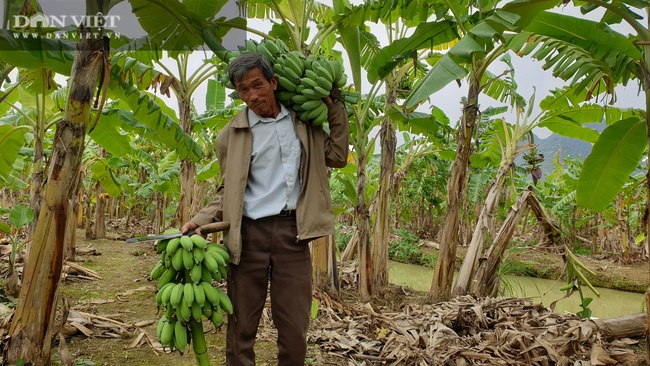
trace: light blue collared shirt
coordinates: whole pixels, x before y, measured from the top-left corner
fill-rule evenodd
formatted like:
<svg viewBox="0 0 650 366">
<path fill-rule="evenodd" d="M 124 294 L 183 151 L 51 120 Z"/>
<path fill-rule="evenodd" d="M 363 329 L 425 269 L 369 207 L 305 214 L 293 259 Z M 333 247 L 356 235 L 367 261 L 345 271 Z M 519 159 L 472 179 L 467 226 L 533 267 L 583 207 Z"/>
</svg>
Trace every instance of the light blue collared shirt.
<svg viewBox="0 0 650 366">
<path fill-rule="evenodd" d="M 243 215 L 252 219 L 256 219 L 278 214 L 282 209 L 296 209 L 300 190 L 298 177 L 301 153 L 301 145 L 289 113 L 284 106 L 280 104 L 280 112 L 276 118 L 263 118 L 248 108 L 248 118 L 251 130 L 253 142 L 250 169 L 244 199 Z"/>
</svg>

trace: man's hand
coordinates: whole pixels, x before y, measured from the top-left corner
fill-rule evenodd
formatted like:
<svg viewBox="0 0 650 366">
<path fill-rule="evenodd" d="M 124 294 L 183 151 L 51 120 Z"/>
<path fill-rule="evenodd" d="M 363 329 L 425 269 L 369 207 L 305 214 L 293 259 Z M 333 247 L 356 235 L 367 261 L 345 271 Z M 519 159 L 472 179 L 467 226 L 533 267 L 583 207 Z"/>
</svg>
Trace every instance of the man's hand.
<svg viewBox="0 0 650 366">
<path fill-rule="evenodd" d="M 195 223 L 191 221 L 189 221 L 182 226 L 180 230 L 182 234 L 185 234 L 191 231 L 193 231 L 197 234 L 201 235 L 200 231 L 200 227 Z"/>
<path fill-rule="evenodd" d="M 330 92 L 330 95 L 324 98 L 323 99 L 324 103 L 329 107 L 333 106 L 336 102 L 342 100 L 340 99 L 341 95 L 341 91 L 337 88 L 333 88 Z"/>
</svg>

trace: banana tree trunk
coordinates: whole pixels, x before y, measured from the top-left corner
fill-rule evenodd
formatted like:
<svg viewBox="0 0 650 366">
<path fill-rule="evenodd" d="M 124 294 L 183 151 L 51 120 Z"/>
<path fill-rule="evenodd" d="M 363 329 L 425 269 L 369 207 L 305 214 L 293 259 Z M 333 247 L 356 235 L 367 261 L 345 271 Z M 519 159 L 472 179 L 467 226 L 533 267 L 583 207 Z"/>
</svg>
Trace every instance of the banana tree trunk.
<svg viewBox="0 0 650 366">
<path fill-rule="evenodd" d="M 502 165 L 493 181 L 492 181 L 485 200 L 477 220 L 466 256 L 461 266 L 453 292 L 453 296 L 461 296 L 467 294 L 471 285 L 472 277 L 476 267 L 478 258 L 482 253 L 487 231 L 493 233 L 494 225 L 493 216 L 498 206 L 502 188 L 507 176 L 510 172 L 512 168 L 512 161 Z"/>
<path fill-rule="evenodd" d="M 166 208 L 165 205 L 165 198 L 163 194 L 159 192 L 155 192 L 155 206 L 156 208 L 154 214 L 154 226 L 153 231 L 158 234 L 162 233 L 162 232 L 165 227 L 165 217 L 164 213 Z"/>
<path fill-rule="evenodd" d="M 33 166 L 32 170 L 30 188 L 30 207 L 34 213 L 34 217 L 38 218 L 40 212 L 42 201 L 42 189 L 44 177 L 43 160 L 43 143 L 45 132 L 45 121 L 43 121 L 39 118 L 37 118 L 37 125 L 35 129 L 34 144 Z M 30 237 L 34 235 L 38 221 L 34 220 L 29 225 L 29 231 Z M 42 97 L 45 98 L 44 94 Z"/>
<path fill-rule="evenodd" d="M 471 74 L 467 101 L 464 106 L 462 120 L 457 132 L 457 144 L 456 155 L 447 188 L 446 212 L 440 239 L 440 249 L 434 272 L 434 276 L 431 288 L 431 298 L 433 302 L 439 302 L 449 300 L 451 294 L 458 237 L 460 209 L 466 188 L 466 178 L 469 165 L 469 158 L 472 152 L 471 142 L 478 112 L 478 97 L 480 89 L 479 79 L 475 74 Z"/>
<path fill-rule="evenodd" d="M 395 166 L 396 142 L 396 133 L 391 119 L 387 117 L 382 122 L 380 133 L 381 152 L 380 163 L 380 173 L 378 186 L 378 190 L 376 194 L 376 207 L 372 251 L 373 289 L 377 291 L 388 286 L 388 250 L 389 238 L 391 227 L 391 179 L 394 173 Z M 389 95 L 386 104 L 386 111 L 394 106 L 396 98 L 396 88 L 389 85 L 387 94 Z"/>
<path fill-rule="evenodd" d="M 629 261 L 629 247 L 628 243 L 629 239 L 627 224 L 627 221 L 623 212 L 624 208 L 623 197 L 621 193 L 617 197 L 616 207 L 617 211 L 618 227 L 618 231 L 620 238 L 621 249 L 623 261 L 626 263 Z"/>
<path fill-rule="evenodd" d="M 64 260 L 71 261 L 75 261 L 76 251 L 76 234 L 78 218 L 77 217 L 80 205 L 82 192 L 80 192 L 83 185 L 83 179 L 84 173 L 82 169 L 80 169 L 77 181 L 77 186 L 71 189 L 76 192 L 76 198 L 71 200 L 72 201 L 69 207 L 69 215 L 66 224 L 64 244 Z"/>
<path fill-rule="evenodd" d="M 9 332 L 9 341 L 6 361 L 10 364 L 17 364 L 19 360 L 25 364 L 42 365 L 49 364 L 51 349 L 51 341 L 56 305 L 57 291 L 62 270 L 66 235 L 66 224 L 72 203 L 76 198 L 78 187 L 78 181 L 87 125 L 90 119 L 91 103 L 101 67 L 105 61 L 106 55 L 103 50 L 104 39 L 92 40 L 84 38 L 84 28 L 78 45 L 71 74 L 68 99 L 63 120 L 58 123 L 53 143 L 52 153 L 47 170 L 48 182 L 28 260 L 25 265 L 24 281 Z"/>
<path fill-rule="evenodd" d="M 95 222 L 94 239 L 102 239 L 106 237 L 106 227 L 105 223 L 106 203 L 107 199 L 105 196 L 105 191 L 100 182 L 97 182 L 95 193 L 96 199 L 94 222 Z M 106 158 L 106 150 L 100 147 L 99 146 L 98 156 L 101 158 Z"/>
<path fill-rule="evenodd" d="M 492 244 L 486 253 L 486 260 L 481 262 L 476 272 L 475 281 L 470 284 L 472 293 L 479 296 L 495 296 L 498 289 L 498 284 L 496 276 L 497 271 L 504 253 L 507 248 L 510 241 L 518 224 L 521 220 L 526 210 L 526 204 L 531 196 L 532 191 L 530 187 L 520 195 L 508 214 L 495 238 Z"/>
<path fill-rule="evenodd" d="M 189 157 L 181 162 L 180 176 L 181 186 L 179 212 L 179 220 L 180 224 L 187 222 L 191 219 L 192 214 L 191 209 L 194 198 L 194 193 L 195 189 L 194 184 L 194 179 L 196 172 L 196 166 Z M 191 129 L 192 125 L 191 116 L 191 104 L 183 98 L 179 97 L 180 124 L 184 132 L 191 136 Z"/>
<path fill-rule="evenodd" d="M 366 187 L 366 166 L 364 158 L 360 158 L 357 167 L 357 186 L 358 204 L 355 210 L 357 224 L 358 252 L 358 288 L 359 300 L 365 302 L 370 300 L 374 294 L 372 276 L 373 276 L 370 235 L 370 216 L 369 209 L 365 203 Z"/>
<path fill-rule="evenodd" d="M 333 235 L 319 238 L 311 242 L 312 250 L 312 257 L 313 271 L 312 276 L 314 288 L 333 294 L 338 294 L 339 290 L 338 281 L 338 272 L 336 256 L 336 252 Z"/>
</svg>

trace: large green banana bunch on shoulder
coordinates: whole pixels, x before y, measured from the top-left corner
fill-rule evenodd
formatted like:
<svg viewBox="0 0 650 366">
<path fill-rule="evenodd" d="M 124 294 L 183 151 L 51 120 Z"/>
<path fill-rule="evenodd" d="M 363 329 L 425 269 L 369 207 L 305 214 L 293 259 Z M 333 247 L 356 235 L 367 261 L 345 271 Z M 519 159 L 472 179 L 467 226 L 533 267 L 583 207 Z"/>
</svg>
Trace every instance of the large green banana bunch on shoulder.
<svg viewBox="0 0 650 366">
<path fill-rule="evenodd" d="M 341 63 L 312 55 L 306 57 L 297 51 L 291 51 L 279 56 L 275 64 L 275 72 L 278 77 L 279 87 L 276 96 L 283 103 L 293 109 L 301 120 L 317 125 L 327 122 L 328 110 L 322 98 L 329 97 L 334 88 L 340 89 L 346 85 L 347 79 L 343 71 Z"/>
<path fill-rule="evenodd" d="M 244 46 L 239 47 L 240 53 L 259 53 L 266 57 L 274 66 L 275 72 L 278 77 L 279 88 L 276 94 L 277 99 L 285 105 L 293 109 L 301 120 L 317 125 L 327 122 L 328 109 L 322 98 L 330 96 L 333 89 L 340 89 L 346 86 L 347 78 L 340 62 L 312 55 L 306 56 L 297 51 L 290 51 L 282 41 L 276 38 L 275 41 L 265 40 L 259 43 L 252 40 L 247 40 Z M 223 85 L 229 88 L 234 89 L 226 75 L 221 75 L 220 80 Z M 237 97 L 235 92 L 230 96 Z"/>
<path fill-rule="evenodd" d="M 230 261 L 229 251 L 224 246 L 207 242 L 202 236 L 194 234 L 156 242 L 156 248 L 161 258 L 151 271 L 149 280 L 157 280 L 158 292 L 156 296 L 157 307 L 164 312 L 157 326 L 157 335 L 162 345 L 172 350 L 176 349 L 183 353 L 191 340 L 191 331 L 189 327 L 192 321 L 201 323 L 203 316 L 213 322 L 216 327 L 222 326 L 223 311 L 231 315 L 233 311 L 232 303 L 224 291 L 212 285 L 213 281 L 219 282 L 227 277 L 227 265 Z M 171 230 L 164 233 L 173 233 L 179 231 Z"/>
</svg>

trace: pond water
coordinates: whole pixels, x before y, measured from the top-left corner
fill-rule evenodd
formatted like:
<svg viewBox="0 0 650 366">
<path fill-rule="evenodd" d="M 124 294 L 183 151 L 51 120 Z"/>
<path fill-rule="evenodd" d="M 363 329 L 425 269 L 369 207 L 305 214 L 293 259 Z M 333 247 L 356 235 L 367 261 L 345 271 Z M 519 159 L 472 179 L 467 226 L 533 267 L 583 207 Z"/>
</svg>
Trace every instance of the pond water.
<svg viewBox="0 0 650 366">
<path fill-rule="evenodd" d="M 596 288 L 600 293 L 600 297 L 595 296 L 589 289 L 582 290 L 586 297 L 593 297 L 593 302 L 588 306 L 592 311 L 592 317 L 603 318 L 615 317 L 623 315 L 633 314 L 645 311 L 645 305 L 644 294 L 601 288 Z M 534 278 L 514 276 L 506 276 L 504 281 L 508 283 L 513 293 L 507 296 L 532 298 L 533 301 L 540 302 L 547 307 L 554 301 L 560 299 L 565 295 L 564 291 L 558 289 L 566 283 L 564 279 L 558 281 Z M 421 266 L 389 261 L 389 281 L 393 284 L 407 286 L 418 291 L 429 291 L 433 277 L 433 269 Z M 555 313 L 575 313 L 581 311 L 579 294 L 576 292 L 568 298 L 557 301 Z"/>
</svg>

